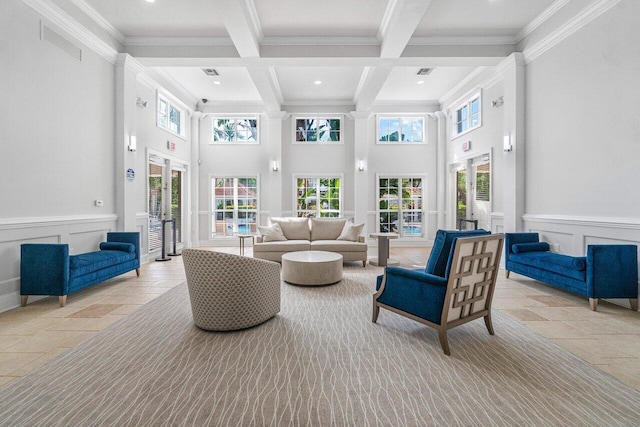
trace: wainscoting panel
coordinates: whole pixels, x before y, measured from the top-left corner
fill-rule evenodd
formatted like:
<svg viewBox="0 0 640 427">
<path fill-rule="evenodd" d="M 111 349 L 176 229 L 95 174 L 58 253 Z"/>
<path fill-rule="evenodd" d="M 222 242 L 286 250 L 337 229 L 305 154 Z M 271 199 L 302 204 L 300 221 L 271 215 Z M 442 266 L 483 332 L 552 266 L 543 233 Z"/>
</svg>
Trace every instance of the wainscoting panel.
<svg viewBox="0 0 640 427">
<path fill-rule="evenodd" d="M 99 249 L 99 242 L 106 240 L 106 232 L 117 229 L 117 215 L 113 214 L 106 215 L 94 215 L 61 217 L 19 218 L 5 219 L 0 221 L 0 312 L 17 307 L 20 303 L 19 287 L 20 261 L 20 245 L 24 243 L 68 243 L 71 255 Z"/>
</svg>

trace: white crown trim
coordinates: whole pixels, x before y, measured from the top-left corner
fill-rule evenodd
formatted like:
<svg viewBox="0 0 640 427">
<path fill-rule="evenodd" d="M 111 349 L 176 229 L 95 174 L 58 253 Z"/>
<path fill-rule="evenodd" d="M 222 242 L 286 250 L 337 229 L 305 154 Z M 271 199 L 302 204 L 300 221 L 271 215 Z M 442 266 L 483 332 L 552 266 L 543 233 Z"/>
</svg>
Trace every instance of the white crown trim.
<svg viewBox="0 0 640 427">
<path fill-rule="evenodd" d="M 381 44 L 376 37 L 294 37 L 266 37 L 262 40 L 261 45 L 268 46 L 305 46 L 309 45 L 322 46 L 353 46 L 372 45 L 376 46 Z"/>
<path fill-rule="evenodd" d="M 233 46 L 231 39 L 227 37 L 125 37 L 125 44 L 128 46 Z"/>
<path fill-rule="evenodd" d="M 126 37 L 109 22 L 98 12 L 84 0 L 71 0 L 74 4 L 102 28 L 120 42 L 124 44 Z"/>
<path fill-rule="evenodd" d="M 417 36 L 411 38 L 407 45 L 419 46 L 442 45 L 448 46 L 467 45 L 515 45 L 517 41 L 516 37 L 512 36 L 438 36 Z"/>
<path fill-rule="evenodd" d="M 550 18 L 571 0 L 557 0 L 548 7 L 518 32 L 515 37 L 518 42 L 522 41 L 540 26 Z"/>
<path fill-rule="evenodd" d="M 450 104 L 453 104 L 453 102 L 447 102 L 458 92 L 465 86 L 475 78 L 487 69 L 487 67 L 483 66 L 475 69 L 467 76 L 451 89 L 440 98 L 439 101 L 443 108 L 444 108 Z M 464 96 L 455 100 L 457 101 L 464 97 Z M 478 89 L 476 88 L 471 91 Z"/>
</svg>

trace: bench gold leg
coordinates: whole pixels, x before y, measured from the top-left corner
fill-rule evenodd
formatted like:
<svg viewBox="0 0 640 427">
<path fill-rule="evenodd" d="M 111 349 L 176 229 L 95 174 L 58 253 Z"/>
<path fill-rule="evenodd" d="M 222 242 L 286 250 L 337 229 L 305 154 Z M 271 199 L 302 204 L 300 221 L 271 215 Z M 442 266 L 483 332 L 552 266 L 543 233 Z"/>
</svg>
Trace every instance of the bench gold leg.
<svg viewBox="0 0 640 427">
<path fill-rule="evenodd" d="M 140 269 L 138 268 L 137 267 L 136 272 L 136 273 L 139 278 L 140 274 Z"/>
<path fill-rule="evenodd" d="M 59 296 L 59 299 L 60 307 L 65 307 L 66 303 L 67 295 L 62 295 L 64 296 Z"/>
<path fill-rule="evenodd" d="M 21 306 L 24 307 L 27 305 L 28 297 L 28 295 L 21 295 Z"/>
<path fill-rule="evenodd" d="M 638 309 L 638 300 L 636 297 L 635 299 L 631 298 L 629 300 L 631 309 L 634 311 L 637 311 Z"/>
<path fill-rule="evenodd" d="M 593 311 L 597 311 L 598 299 L 596 298 L 589 298 L 589 302 L 591 310 Z"/>
</svg>

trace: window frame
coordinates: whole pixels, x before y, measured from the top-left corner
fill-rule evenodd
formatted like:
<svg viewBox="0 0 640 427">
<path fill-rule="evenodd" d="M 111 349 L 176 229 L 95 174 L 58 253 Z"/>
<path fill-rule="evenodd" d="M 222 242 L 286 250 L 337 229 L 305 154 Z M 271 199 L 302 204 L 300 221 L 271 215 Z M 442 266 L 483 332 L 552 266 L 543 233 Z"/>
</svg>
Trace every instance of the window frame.
<svg viewBox="0 0 640 427">
<path fill-rule="evenodd" d="M 423 174 L 404 174 L 384 173 L 382 174 L 376 174 L 376 191 L 375 195 L 376 213 L 376 223 L 375 228 L 376 232 L 380 232 L 380 225 L 381 213 L 395 211 L 388 209 L 384 210 L 380 209 L 380 181 L 383 179 L 398 179 L 400 182 L 399 190 L 401 191 L 402 187 L 401 181 L 404 179 L 421 179 L 422 183 L 421 204 L 421 209 L 410 209 L 409 212 L 419 212 L 421 215 L 421 233 L 418 235 L 406 235 L 402 232 L 403 228 L 403 213 L 405 212 L 402 208 L 402 198 L 400 193 L 398 197 L 398 216 L 399 226 L 398 237 L 401 239 L 425 239 L 427 235 L 427 220 L 426 199 L 427 175 Z"/>
<path fill-rule="evenodd" d="M 423 145 L 428 143 L 427 138 L 427 128 L 426 130 L 427 123 L 426 116 L 418 114 L 417 115 L 407 114 L 394 115 L 392 114 L 380 114 L 376 116 L 376 144 L 385 145 Z M 418 119 L 422 121 L 422 141 L 382 141 L 380 133 L 380 122 L 385 119 L 397 119 L 400 125 L 400 132 L 402 128 L 402 120 L 411 119 Z"/>
<path fill-rule="evenodd" d="M 328 174 L 294 174 L 292 183 L 293 193 L 293 210 L 292 212 L 294 217 L 301 217 L 297 214 L 300 212 L 309 212 L 309 210 L 298 210 L 298 179 L 317 179 L 318 181 L 316 194 L 316 198 L 319 191 L 319 181 L 322 179 L 340 179 L 339 195 L 338 202 L 339 200 L 338 218 L 342 218 L 344 214 L 344 174 L 326 173 Z M 319 203 L 316 203 L 316 212 L 318 215 L 314 218 L 331 218 L 326 216 L 321 216 L 322 210 L 320 207 Z M 329 212 L 334 210 L 328 209 Z"/>
<path fill-rule="evenodd" d="M 156 119 L 156 126 L 168 132 L 185 140 L 187 139 L 186 135 L 187 119 L 186 109 L 177 102 L 172 99 L 171 97 L 157 90 Z M 171 113 L 172 109 L 177 111 L 179 113 L 180 121 L 180 126 L 179 133 L 171 129 Z M 163 125 L 161 121 L 161 114 L 160 107 L 162 101 L 167 105 L 164 116 L 166 119 L 166 125 Z"/>
<path fill-rule="evenodd" d="M 301 114 L 299 115 L 293 115 L 292 120 L 292 144 L 301 145 L 314 145 L 318 144 L 335 145 L 344 144 L 344 115 L 340 114 Z M 298 141 L 297 138 L 297 129 L 296 125 L 298 120 L 314 120 L 318 121 L 323 120 L 338 120 L 340 125 L 339 134 L 339 141 Z M 329 132 L 335 132 L 330 129 Z"/>
<path fill-rule="evenodd" d="M 457 138 L 481 127 L 482 125 L 482 92 L 480 88 L 472 92 L 463 98 L 465 100 L 455 103 L 456 107 L 452 109 L 451 121 L 452 123 L 452 140 Z M 469 124 L 467 128 L 461 131 L 458 131 L 458 112 L 465 108 L 466 108 L 468 113 L 467 120 Z M 472 105 L 477 99 L 478 111 L 477 124 L 471 127 L 471 122 L 473 114 Z"/>
<path fill-rule="evenodd" d="M 241 233 L 238 230 L 239 220 L 238 211 L 238 181 L 240 179 L 256 179 L 256 205 L 255 209 L 251 209 L 241 210 L 244 212 L 255 212 L 256 216 L 256 229 L 260 222 L 260 177 L 258 174 L 254 175 L 238 174 L 240 175 L 227 175 L 209 174 L 209 181 L 210 185 L 209 194 L 209 226 L 211 227 L 209 235 L 214 239 L 219 238 L 225 238 L 234 237 L 238 234 L 253 234 L 253 232 Z M 233 227 L 231 235 L 216 232 L 215 222 L 217 212 L 229 212 L 229 210 L 219 210 L 215 208 L 216 201 L 215 194 L 215 179 L 234 179 L 233 191 L 234 209 L 230 211 L 233 212 Z"/>
<path fill-rule="evenodd" d="M 209 144 L 214 145 L 260 145 L 260 115 L 213 115 L 211 118 L 211 127 L 210 125 L 211 136 L 209 140 Z M 237 122 L 241 120 L 256 120 L 256 141 L 242 140 L 237 140 L 237 123 L 235 127 L 236 139 L 233 141 L 215 141 L 215 133 L 214 124 L 216 120 L 235 120 Z"/>
</svg>

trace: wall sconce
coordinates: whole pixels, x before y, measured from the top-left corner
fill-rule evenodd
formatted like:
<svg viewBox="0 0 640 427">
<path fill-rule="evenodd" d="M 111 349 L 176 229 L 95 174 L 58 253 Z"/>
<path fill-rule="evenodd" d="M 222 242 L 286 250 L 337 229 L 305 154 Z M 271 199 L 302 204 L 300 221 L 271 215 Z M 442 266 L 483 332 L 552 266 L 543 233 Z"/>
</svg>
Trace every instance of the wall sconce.
<svg viewBox="0 0 640 427">
<path fill-rule="evenodd" d="M 133 152 L 135 152 L 137 148 L 137 140 L 136 135 L 130 135 L 129 139 L 128 150 L 128 151 Z"/>
<path fill-rule="evenodd" d="M 278 167 L 278 163 L 275 159 L 272 163 L 272 170 L 275 172 L 277 172 L 279 168 Z"/>
<path fill-rule="evenodd" d="M 509 152 L 512 151 L 512 147 L 510 135 L 505 135 L 503 141 L 503 149 L 505 152 Z"/>
<path fill-rule="evenodd" d="M 136 101 L 136 104 L 139 108 L 144 109 L 147 107 L 148 103 L 148 101 L 144 101 L 142 98 L 138 97 Z"/>
<path fill-rule="evenodd" d="M 498 98 L 497 99 L 492 101 L 492 107 L 499 107 L 503 105 L 504 103 L 504 97 L 502 96 Z"/>
<path fill-rule="evenodd" d="M 358 170 L 360 171 L 364 171 L 365 169 L 365 164 L 364 160 L 360 160 L 358 163 Z"/>
</svg>

